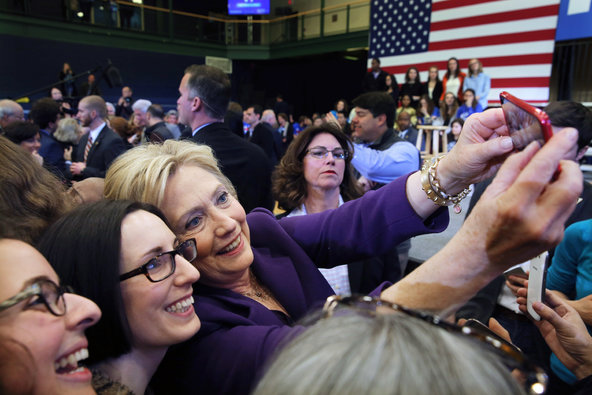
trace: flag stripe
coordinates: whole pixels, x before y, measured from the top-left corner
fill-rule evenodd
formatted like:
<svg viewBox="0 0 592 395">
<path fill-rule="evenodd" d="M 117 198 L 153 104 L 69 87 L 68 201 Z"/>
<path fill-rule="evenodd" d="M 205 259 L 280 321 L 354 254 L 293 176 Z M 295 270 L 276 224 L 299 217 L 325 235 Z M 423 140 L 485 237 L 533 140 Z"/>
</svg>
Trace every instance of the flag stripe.
<svg viewBox="0 0 592 395">
<path fill-rule="evenodd" d="M 515 11 L 505 12 L 495 14 L 491 14 L 474 16 L 452 20 L 437 22 L 432 21 L 431 26 L 431 30 L 442 30 L 452 28 L 464 27 L 474 25 L 499 22 L 522 20 L 526 19 L 524 10 L 519 10 Z M 548 6 L 540 7 L 528 11 L 528 18 L 531 18 L 557 15 L 559 6 L 557 5 L 552 5 Z"/>
<path fill-rule="evenodd" d="M 504 91 L 506 91 L 517 97 L 522 98 L 530 103 L 547 103 L 548 101 L 549 88 L 516 88 L 511 86 L 507 86 L 502 88 L 496 88 L 491 90 L 489 96 L 488 96 L 490 104 L 499 104 L 499 94 Z"/>
<path fill-rule="evenodd" d="M 461 67 L 465 68 L 469 59 L 474 58 L 484 59 L 493 55 L 499 55 L 495 57 L 505 57 L 519 55 L 548 54 L 553 52 L 554 45 L 554 41 L 544 41 L 498 45 L 478 47 L 425 52 L 416 54 L 402 55 L 390 58 L 386 58 L 381 64 L 387 67 L 401 65 L 410 66 L 428 62 L 432 64 L 436 61 L 442 61 L 446 62 L 451 57 L 456 57 L 459 59 L 466 59 L 466 61 L 461 63 Z M 484 67 L 489 66 L 483 60 Z"/>
<path fill-rule="evenodd" d="M 559 4 L 559 0 L 504 0 L 485 4 L 477 4 L 469 6 L 457 7 L 452 10 L 448 10 L 433 12 L 431 18 L 432 22 L 440 22 L 446 20 L 455 20 L 461 18 L 465 18 L 477 15 L 497 14 L 506 12 L 524 10 L 524 20 L 533 17 L 529 13 L 535 8 Z M 448 3 L 455 4 L 456 0 L 449 0 Z"/>
<path fill-rule="evenodd" d="M 488 74 L 492 74 L 492 68 L 499 66 L 506 66 L 510 64 L 519 66 L 524 65 L 531 65 L 536 66 L 541 65 L 545 65 L 549 67 L 552 60 L 552 54 L 534 54 L 530 55 L 524 55 L 495 57 L 491 58 L 481 57 L 481 61 L 486 65 Z M 420 70 L 426 70 L 425 72 L 421 72 L 422 78 L 422 82 L 426 80 L 425 76 L 429 67 L 434 66 L 438 67 L 442 75 L 447 65 L 447 60 L 442 60 L 440 61 L 417 63 L 413 65 Z M 396 74 L 399 81 L 398 73 L 404 74 L 410 65 L 404 63 L 403 65 L 395 66 L 383 67 L 384 70 L 391 74 Z M 458 59 L 462 67 L 466 67 L 470 58 Z M 527 74 L 530 74 L 530 69 Z"/>
<path fill-rule="evenodd" d="M 514 87 L 520 88 L 535 87 L 548 87 L 549 81 L 549 77 L 522 77 L 520 78 L 501 78 L 493 79 L 491 86 L 493 88 L 501 88 L 509 86 Z"/>
<path fill-rule="evenodd" d="M 449 49 L 453 49 L 461 47 L 465 48 L 474 46 L 493 45 L 504 44 L 510 42 L 538 41 L 545 40 L 553 40 L 555 35 L 555 29 L 551 29 L 547 30 L 542 30 L 516 33 L 504 34 L 493 36 L 483 37 L 476 39 L 472 37 L 454 40 L 443 41 L 434 43 L 430 42 L 428 50 L 433 51 Z"/>
<path fill-rule="evenodd" d="M 513 21 L 465 27 L 440 31 L 431 31 L 429 38 L 430 43 L 437 42 L 446 41 L 463 37 L 470 37 L 475 38 L 500 34 L 501 33 L 515 33 L 533 31 L 533 26 L 540 30 L 555 29 L 558 20 L 557 16 L 549 16 L 551 17 L 531 18 L 527 24 L 522 21 Z"/>
<path fill-rule="evenodd" d="M 432 5 L 432 12 L 436 11 L 440 11 L 448 9 L 460 7 L 473 5 L 476 3 L 486 3 L 493 2 L 501 0 L 457 0 L 453 2 L 445 1 L 440 1 L 438 2 L 434 1 Z"/>
</svg>

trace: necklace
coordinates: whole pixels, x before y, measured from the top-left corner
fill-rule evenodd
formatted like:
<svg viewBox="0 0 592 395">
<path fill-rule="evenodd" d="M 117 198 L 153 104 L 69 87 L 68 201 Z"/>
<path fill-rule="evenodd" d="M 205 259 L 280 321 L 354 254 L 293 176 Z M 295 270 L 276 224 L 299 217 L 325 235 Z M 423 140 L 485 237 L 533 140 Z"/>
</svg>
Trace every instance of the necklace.
<svg viewBox="0 0 592 395">
<path fill-rule="evenodd" d="M 264 286 L 260 285 L 257 279 L 254 274 L 250 270 L 249 274 L 251 289 L 252 290 L 241 292 L 242 295 L 253 298 L 254 297 L 261 299 L 266 301 L 271 299 L 267 290 Z"/>
</svg>

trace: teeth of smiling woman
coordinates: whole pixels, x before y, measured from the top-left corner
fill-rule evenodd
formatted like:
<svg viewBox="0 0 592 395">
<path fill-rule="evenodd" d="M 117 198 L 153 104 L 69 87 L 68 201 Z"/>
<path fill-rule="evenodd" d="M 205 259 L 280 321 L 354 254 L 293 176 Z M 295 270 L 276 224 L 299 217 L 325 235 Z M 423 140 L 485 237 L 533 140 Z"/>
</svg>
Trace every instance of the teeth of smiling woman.
<svg viewBox="0 0 592 395">
<path fill-rule="evenodd" d="M 235 241 L 225 248 L 218 253 L 219 254 L 223 254 L 231 251 L 235 249 L 240 243 L 241 239 L 240 234 Z"/>
<path fill-rule="evenodd" d="M 78 366 L 78 362 L 85 359 L 89 357 L 88 349 L 83 348 L 63 357 L 58 361 L 54 362 L 55 371 L 59 371 L 59 373 L 74 373 L 82 370 L 84 368 Z"/>
<path fill-rule="evenodd" d="M 194 300 L 193 296 L 191 296 L 173 305 L 169 306 L 165 309 L 168 312 L 174 313 L 179 312 L 181 313 L 186 311 L 191 307 L 194 302 Z"/>
</svg>

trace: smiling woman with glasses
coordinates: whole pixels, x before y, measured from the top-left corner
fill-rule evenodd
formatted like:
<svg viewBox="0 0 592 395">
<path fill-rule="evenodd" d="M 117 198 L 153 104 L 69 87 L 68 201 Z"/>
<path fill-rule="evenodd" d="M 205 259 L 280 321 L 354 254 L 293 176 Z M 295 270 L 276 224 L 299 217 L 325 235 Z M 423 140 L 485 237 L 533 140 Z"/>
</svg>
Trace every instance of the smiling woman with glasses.
<svg viewBox="0 0 592 395">
<path fill-rule="evenodd" d="M 72 293 L 68 287 L 59 286 L 59 278 L 43 256 L 32 247 L 24 242 L 10 239 L 4 239 L 0 238 L 0 394 L 92 394 L 91 373 L 83 364 L 89 355 L 85 331 L 99 320 L 101 314 L 96 304 L 87 299 Z"/>
<path fill-rule="evenodd" d="M 95 301 L 105 313 L 100 322 L 88 331 L 91 367 L 93 372 L 93 386 L 99 394 L 114 390 L 142 394 L 146 391 L 148 383 L 169 347 L 193 336 L 200 329 L 200 322 L 193 308 L 192 284 L 199 278 L 199 273 L 191 263 L 197 256 L 196 241 L 190 238 L 179 244 L 160 211 L 151 205 L 126 201 L 103 201 L 76 209 L 50 227 L 40 242 L 40 250 L 48 258 L 63 280 L 74 287 L 79 293 Z"/>
<path fill-rule="evenodd" d="M 194 263 L 203 276 L 193 289 L 199 300 L 194 306 L 204 326 L 194 337 L 168 352 L 152 382 L 155 390 L 170 393 L 200 392 L 222 394 L 248 393 L 269 357 L 287 336 L 304 330 L 295 322 L 334 292 L 317 268 L 329 268 L 386 253 L 404 240 L 414 236 L 443 230 L 448 222 L 448 206 L 455 204 L 468 193 L 468 185 L 499 173 L 462 227 L 443 249 L 395 284 L 378 286 L 371 294 L 400 305 L 437 311 L 446 316 L 505 269 L 557 243 L 563 233 L 563 223 L 575 206 L 582 187 L 582 176 L 577 164 L 562 161 L 559 179 L 551 181 L 560 159 L 576 144 L 577 132 L 567 129 L 558 133 L 540 149 L 534 145 L 518 153 L 509 155 L 513 148 L 501 109 L 492 109 L 469 118 L 454 149 L 445 156 L 426 163 L 422 171 L 409 174 L 332 210 L 278 220 L 266 209 L 256 209 L 247 214 L 237 200 L 232 186 L 220 171 L 209 147 L 185 142 L 168 140 L 162 145 L 143 145 L 126 152 L 114 161 L 105 178 L 105 198 L 110 199 L 131 199 L 155 204 L 162 210 L 179 240 L 196 239 L 198 255 Z M 299 159 L 319 165 L 317 188 L 338 184 L 339 174 L 347 162 L 329 155 L 321 160 L 303 152 L 307 148 L 324 147 L 329 151 L 348 146 L 325 141 L 306 144 Z M 367 120 L 384 126 L 384 114 L 375 114 Z M 307 184 L 303 175 L 297 182 Z M 139 267 L 144 261 L 122 272 Z"/>
</svg>

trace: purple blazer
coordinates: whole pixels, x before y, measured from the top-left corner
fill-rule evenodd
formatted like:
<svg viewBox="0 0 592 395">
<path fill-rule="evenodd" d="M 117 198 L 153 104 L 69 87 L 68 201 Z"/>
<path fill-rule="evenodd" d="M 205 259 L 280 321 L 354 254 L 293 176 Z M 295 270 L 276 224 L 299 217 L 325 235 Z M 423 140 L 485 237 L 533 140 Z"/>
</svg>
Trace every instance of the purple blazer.
<svg viewBox="0 0 592 395">
<path fill-rule="evenodd" d="M 202 323 L 200 331 L 192 339 L 170 348 L 152 381 L 151 387 L 156 393 L 249 394 L 262 367 L 280 343 L 303 330 L 302 326 L 291 326 L 292 322 L 300 319 L 313 308 L 320 307 L 333 291 L 316 267 L 331 267 L 382 254 L 410 237 L 444 230 L 448 223 L 448 210 L 440 209 L 425 221 L 416 214 L 408 202 L 405 191 L 407 177 L 401 177 L 376 191 L 370 191 L 361 198 L 347 203 L 336 209 L 310 215 L 285 218 L 278 221 L 269 210 L 255 209 L 247 216 L 254 258 L 252 269 L 260 281 L 269 288 L 289 314 L 289 318 L 278 312 L 271 311 L 254 300 L 229 290 L 209 287 L 198 283 L 194 286 L 195 309 Z M 386 283 L 374 291 L 378 295 Z"/>
</svg>

